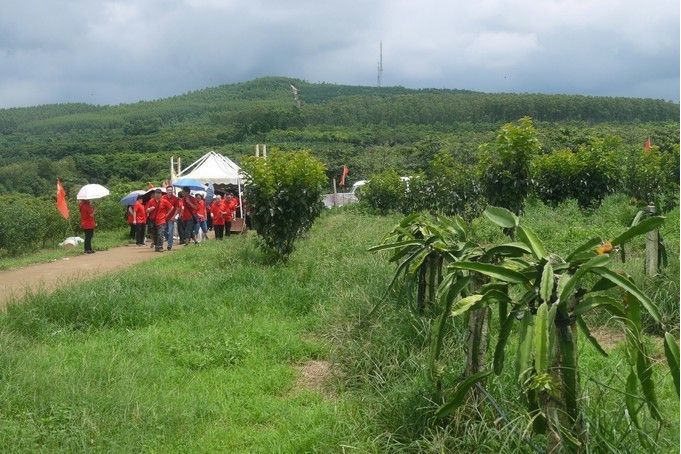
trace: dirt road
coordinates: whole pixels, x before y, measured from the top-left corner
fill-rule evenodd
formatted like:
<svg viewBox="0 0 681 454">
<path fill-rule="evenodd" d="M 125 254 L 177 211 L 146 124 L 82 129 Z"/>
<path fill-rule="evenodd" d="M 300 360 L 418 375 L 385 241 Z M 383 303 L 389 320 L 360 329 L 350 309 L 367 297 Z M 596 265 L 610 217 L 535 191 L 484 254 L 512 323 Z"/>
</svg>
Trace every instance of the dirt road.
<svg viewBox="0 0 681 454">
<path fill-rule="evenodd" d="M 6 271 L 0 271 L 0 310 L 4 309 L 7 303 L 14 297 L 21 298 L 28 290 L 32 291 L 41 290 L 51 291 L 59 287 L 67 285 L 76 280 L 87 279 L 135 264 L 162 256 L 147 247 L 123 246 L 87 255 L 72 256 L 67 259 L 60 259 L 54 262 L 37 264 Z"/>
</svg>

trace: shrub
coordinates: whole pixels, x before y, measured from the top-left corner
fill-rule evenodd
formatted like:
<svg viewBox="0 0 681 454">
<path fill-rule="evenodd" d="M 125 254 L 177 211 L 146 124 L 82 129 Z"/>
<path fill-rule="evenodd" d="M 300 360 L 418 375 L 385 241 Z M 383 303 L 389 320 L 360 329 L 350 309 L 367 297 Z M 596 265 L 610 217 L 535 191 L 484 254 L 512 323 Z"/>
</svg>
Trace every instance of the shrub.
<svg viewBox="0 0 681 454">
<path fill-rule="evenodd" d="M 310 227 L 323 208 L 321 201 L 326 182 L 325 166 L 307 151 L 301 151 L 284 153 L 274 149 L 266 159 L 250 157 L 244 159 L 243 166 L 245 173 L 245 195 L 254 227 L 261 239 L 263 248 L 279 259 L 284 259 L 294 250 L 294 241 Z"/>
<path fill-rule="evenodd" d="M 410 176 L 409 184 L 407 185 L 401 208 L 404 213 L 414 213 L 432 210 L 432 189 L 431 184 L 427 176 L 424 173 L 420 172 Z"/>
<path fill-rule="evenodd" d="M 569 150 L 561 150 L 550 154 L 539 156 L 532 162 L 532 177 L 537 195 L 543 202 L 554 206 L 563 201 L 575 197 L 575 190 L 581 166 L 577 154 Z"/>
<path fill-rule="evenodd" d="M 617 187 L 621 178 L 621 165 L 618 159 L 620 144 L 619 140 L 614 138 L 592 140 L 588 145 L 582 146 L 575 152 L 568 150 L 562 150 L 535 158 L 532 163 L 532 179 L 537 196 L 543 201 L 554 206 L 559 203 L 568 199 L 576 199 L 582 208 L 592 207 L 599 204 L 605 196 L 613 192 Z"/>
<path fill-rule="evenodd" d="M 514 123 L 508 123 L 502 127 L 494 142 L 481 145 L 479 166 L 480 180 L 484 194 L 491 204 L 507 208 L 517 213 L 521 211 L 526 197 L 531 187 L 530 178 L 530 163 L 540 149 L 540 144 L 531 118 L 525 117 Z"/>
<path fill-rule="evenodd" d="M 653 146 L 649 152 L 638 148 L 629 152 L 626 158 L 624 176 L 624 190 L 626 194 L 642 203 L 653 203 L 665 209 L 671 208 L 678 200 L 678 168 L 679 164 L 678 157 L 678 147 L 671 153 L 662 153 L 658 147 Z"/>
<path fill-rule="evenodd" d="M 362 189 L 360 195 L 361 199 L 366 202 L 369 206 L 383 213 L 400 209 L 405 198 L 406 185 L 401 179 L 399 174 L 393 169 L 390 169 L 377 174 L 373 175 L 370 180 Z"/>
<path fill-rule="evenodd" d="M 577 183 L 578 188 L 575 193 L 575 197 L 582 208 L 598 206 L 605 196 L 616 191 L 620 186 L 622 177 L 621 142 L 619 138 L 613 136 L 602 139 L 595 139 L 588 145 L 579 148 L 577 155 L 581 165 Z"/>
<path fill-rule="evenodd" d="M 457 214 L 470 219 L 481 213 L 484 208 L 481 198 L 481 188 L 472 166 L 458 162 L 454 158 L 447 150 L 440 150 L 429 163 L 428 172 L 430 187 L 430 203 L 433 210 L 439 213 L 450 215 Z"/>
<path fill-rule="evenodd" d="M 64 237 L 70 230 L 68 221 L 61 218 L 57 211 L 53 200 L 18 194 L 10 196 L 0 196 L 0 255 L 6 254 L 13 256 L 46 246 L 49 241 Z"/>
</svg>

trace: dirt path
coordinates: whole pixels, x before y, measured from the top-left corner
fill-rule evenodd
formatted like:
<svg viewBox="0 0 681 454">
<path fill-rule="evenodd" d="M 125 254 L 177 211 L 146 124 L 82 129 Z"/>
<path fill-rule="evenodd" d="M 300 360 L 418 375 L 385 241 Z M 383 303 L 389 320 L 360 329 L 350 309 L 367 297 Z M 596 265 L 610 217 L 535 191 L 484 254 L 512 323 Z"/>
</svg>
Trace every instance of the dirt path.
<svg viewBox="0 0 681 454">
<path fill-rule="evenodd" d="M 44 290 L 51 291 L 59 287 L 67 285 L 75 280 L 87 279 L 135 264 L 162 256 L 147 247 L 124 246 L 110 249 L 106 251 L 99 251 L 94 254 L 73 256 L 58 260 L 54 262 L 37 264 L 6 271 L 0 271 L 0 310 L 3 310 L 12 297 L 22 297 L 28 291 Z"/>
</svg>

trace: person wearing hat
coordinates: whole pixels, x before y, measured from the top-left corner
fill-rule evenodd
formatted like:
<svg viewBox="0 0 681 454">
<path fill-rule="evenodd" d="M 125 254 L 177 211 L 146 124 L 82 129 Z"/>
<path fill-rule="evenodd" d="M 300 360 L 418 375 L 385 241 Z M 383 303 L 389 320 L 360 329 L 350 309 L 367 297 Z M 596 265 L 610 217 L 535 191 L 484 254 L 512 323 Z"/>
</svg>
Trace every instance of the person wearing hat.
<svg viewBox="0 0 681 454">
<path fill-rule="evenodd" d="M 165 230 L 168 216 L 174 209 L 173 205 L 169 202 L 167 198 L 163 198 L 163 191 L 160 189 L 156 189 L 154 193 L 153 199 L 149 201 L 147 210 L 154 225 L 154 246 L 156 252 L 163 252 L 163 242 L 165 235 Z"/>
</svg>

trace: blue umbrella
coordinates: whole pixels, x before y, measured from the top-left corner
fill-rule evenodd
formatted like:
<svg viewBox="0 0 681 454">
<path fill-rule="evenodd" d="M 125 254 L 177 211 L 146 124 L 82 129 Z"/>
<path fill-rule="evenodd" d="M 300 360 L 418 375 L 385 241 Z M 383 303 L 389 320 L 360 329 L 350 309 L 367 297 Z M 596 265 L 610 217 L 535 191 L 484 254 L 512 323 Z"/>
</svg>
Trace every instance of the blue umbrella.
<svg viewBox="0 0 681 454">
<path fill-rule="evenodd" d="M 136 190 L 131 192 L 120 200 L 120 203 L 125 206 L 134 205 L 136 201 L 138 196 L 141 195 L 145 194 L 145 190 Z"/>
<path fill-rule="evenodd" d="M 206 191 L 205 201 L 207 206 L 209 206 L 214 198 L 214 187 L 212 183 L 207 186 Z"/>
<path fill-rule="evenodd" d="M 180 178 L 173 181 L 173 186 L 183 188 L 188 187 L 192 190 L 202 191 L 205 190 L 205 185 L 198 180 L 190 178 Z"/>
</svg>

